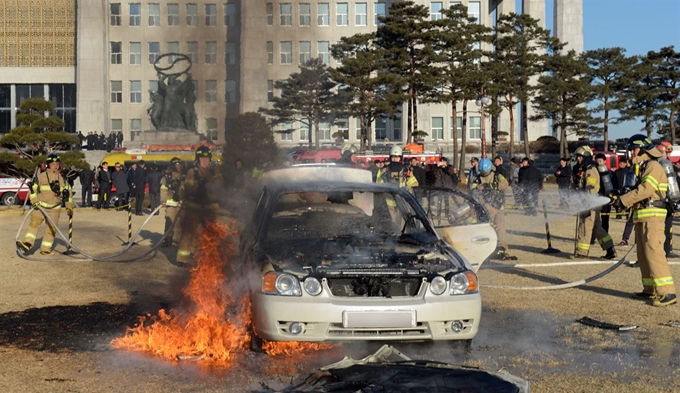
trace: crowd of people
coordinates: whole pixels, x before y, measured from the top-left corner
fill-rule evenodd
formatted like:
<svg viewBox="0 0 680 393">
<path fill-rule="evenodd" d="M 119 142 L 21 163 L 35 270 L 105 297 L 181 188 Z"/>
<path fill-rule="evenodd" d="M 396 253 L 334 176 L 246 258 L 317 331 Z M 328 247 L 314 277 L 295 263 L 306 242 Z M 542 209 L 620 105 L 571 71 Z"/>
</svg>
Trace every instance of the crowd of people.
<svg viewBox="0 0 680 393">
<path fill-rule="evenodd" d="M 78 131 L 77 135 L 80 140 L 81 147 L 84 146 L 88 150 L 104 150 L 109 151 L 116 148 L 122 148 L 123 146 L 124 137 L 122 131 L 111 131 L 108 135 L 104 135 L 104 131 L 99 133 L 95 132 L 89 132 L 85 136 L 82 131 Z"/>
</svg>

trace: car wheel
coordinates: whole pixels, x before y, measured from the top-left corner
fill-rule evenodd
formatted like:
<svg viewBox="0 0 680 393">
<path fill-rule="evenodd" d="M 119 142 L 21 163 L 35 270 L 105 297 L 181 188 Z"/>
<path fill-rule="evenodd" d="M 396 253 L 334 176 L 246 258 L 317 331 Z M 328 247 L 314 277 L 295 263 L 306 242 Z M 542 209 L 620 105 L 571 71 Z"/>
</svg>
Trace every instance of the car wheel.
<svg viewBox="0 0 680 393">
<path fill-rule="evenodd" d="M 258 337 L 252 332 L 251 333 L 251 349 L 253 352 L 260 353 L 264 353 L 264 351 L 262 347 L 263 341 L 263 340 Z"/>
<path fill-rule="evenodd" d="M 11 206 L 17 203 L 16 193 L 11 192 L 7 192 L 2 195 L 0 202 L 1 204 L 7 206 Z"/>
</svg>

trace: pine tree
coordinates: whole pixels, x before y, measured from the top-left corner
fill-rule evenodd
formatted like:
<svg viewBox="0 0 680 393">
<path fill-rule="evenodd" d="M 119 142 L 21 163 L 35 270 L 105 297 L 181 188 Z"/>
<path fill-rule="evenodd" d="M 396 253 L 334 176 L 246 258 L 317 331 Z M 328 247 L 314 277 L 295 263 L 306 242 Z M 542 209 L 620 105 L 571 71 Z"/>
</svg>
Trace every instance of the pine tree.
<svg viewBox="0 0 680 393">
<path fill-rule="evenodd" d="M 524 142 L 525 155 L 529 156 L 528 123 L 527 104 L 535 91 L 536 87 L 530 83 L 531 79 L 543 72 L 546 58 L 546 51 L 559 50 L 562 46 L 557 39 L 551 37 L 549 31 L 540 27 L 537 20 L 526 14 L 509 13 L 498 18 L 493 38 L 495 51 L 490 54 L 492 66 L 490 70 L 495 76 L 496 84 L 493 88 L 495 95 L 499 95 L 510 113 L 511 128 L 510 133 L 510 155 L 513 156 L 514 134 L 514 110 L 518 102 L 522 102 L 522 134 Z"/>
<path fill-rule="evenodd" d="M 349 37 L 343 37 L 340 42 L 331 48 L 331 53 L 340 65 L 337 69 L 331 70 L 331 77 L 339 86 L 338 90 L 342 97 L 341 101 L 347 104 L 344 112 L 360 118 L 361 126 L 360 149 L 364 150 L 372 146 L 371 124 L 380 116 L 394 116 L 405 98 L 401 89 L 398 75 L 386 71 L 382 66 L 384 55 L 383 50 L 375 47 L 376 33 L 369 34 L 359 34 Z"/>
<path fill-rule="evenodd" d="M 240 115 L 234 120 L 225 139 L 225 151 L 233 152 L 231 155 L 232 162 L 223 163 L 231 168 L 233 162 L 240 160 L 247 167 L 256 166 L 266 161 L 270 161 L 278 155 L 278 147 L 274 139 L 274 134 L 265 117 L 260 114 L 252 112 L 248 112 Z"/>
<path fill-rule="evenodd" d="M 382 18 L 382 25 L 377 28 L 377 35 L 376 46 L 385 52 L 384 64 L 388 71 L 399 76 L 394 80 L 400 83 L 397 87 L 402 88 L 408 99 L 407 127 L 407 143 L 411 142 L 412 138 L 418 131 L 418 119 L 417 115 L 418 99 L 425 92 L 436 87 L 436 80 L 433 74 L 433 65 L 430 61 L 434 42 L 432 36 L 433 25 L 429 19 L 429 11 L 425 6 L 417 5 L 412 1 L 400 1 L 392 4 L 386 17 Z"/>
<path fill-rule="evenodd" d="M 583 134 L 591 118 L 585 103 L 592 98 L 592 89 L 590 85 L 590 80 L 587 75 L 590 70 L 583 57 L 579 56 L 572 50 L 566 54 L 554 53 L 546 60 L 546 67 L 548 73 L 539 77 L 537 87 L 537 94 L 533 101 L 533 105 L 536 110 L 536 115 L 532 116 L 532 120 L 545 119 L 552 119 L 553 134 L 557 135 L 559 129 L 560 141 L 560 152 L 563 157 L 568 155 L 567 135 L 571 133 Z"/>
<path fill-rule="evenodd" d="M 623 92 L 630 88 L 632 82 L 627 71 L 636 63 L 635 58 L 626 56 L 624 48 L 616 47 L 614 48 L 605 48 L 584 52 L 585 60 L 589 67 L 588 75 L 593 89 L 593 100 L 598 101 L 598 105 L 590 109 L 592 115 L 602 113 L 602 117 L 594 117 L 590 126 L 603 133 L 604 140 L 604 150 L 608 152 L 610 114 L 612 110 L 617 110 L 621 108 L 623 103 Z"/>
<path fill-rule="evenodd" d="M 637 62 L 628 72 L 628 77 L 635 81 L 631 86 L 624 90 L 622 98 L 623 104 L 620 111 L 621 115 L 619 121 L 633 120 L 641 117 L 644 124 L 643 129 L 651 139 L 653 129 L 652 124 L 655 112 L 660 102 L 661 91 L 657 79 L 657 71 L 653 60 L 646 56 L 636 58 Z"/>
<path fill-rule="evenodd" d="M 290 123 L 296 121 L 307 122 L 310 130 L 309 146 L 319 149 L 319 124 L 323 121 L 333 121 L 336 110 L 339 106 L 338 98 L 334 90 L 337 84 L 331 80 L 329 70 L 320 58 L 313 58 L 304 64 L 300 65 L 300 72 L 291 74 L 287 79 L 276 82 L 274 87 L 281 90 L 281 96 L 272 98 L 272 108 L 260 108 L 260 112 L 272 117 L 272 125 Z M 292 132 L 292 130 L 286 130 L 278 132 Z"/>
<path fill-rule="evenodd" d="M 432 54 L 432 61 L 438 65 L 433 71 L 437 81 L 438 88 L 426 91 L 423 98 L 425 102 L 448 103 L 452 106 L 452 122 L 457 122 L 457 102 L 463 99 L 470 98 L 470 92 L 474 93 L 479 83 L 479 73 L 472 73 L 471 70 L 479 68 L 478 63 L 482 56 L 481 43 L 490 41 L 490 28 L 477 24 L 475 18 L 469 17 L 467 7 L 459 4 L 442 11 L 444 17 L 440 20 L 432 22 L 434 29 L 432 34 L 435 42 Z M 461 169 L 465 161 L 465 136 L 461 135 L 462 149 L 458 145 L 458 139 L 457 124 L 452 124 L 453 132 L 453 163 L 459 163 Z M 463 134 L 465 134 L 467 115 L 463 115 Z M 460 161 L 458 155 L 461 150 Z"/>
<path fill-rule="evenodd" d="M 659 52 L 651 51 L 647 55 L 656 70 L 654 79 L 658 88 L 659 98 L 659 104 L 657 108 L 657 112 L 654 116 L 654 120 L 660 121 L 661 126 L 658 134 L 668 135 L 672 144 L 675 145 L 677 136 L 675 126 L 675 122 L 670 120 L 676 118 L 676 114 L 680 112 L 680 53 L 675 51 L 673 46 L 661 48 Z"/>
</svg>

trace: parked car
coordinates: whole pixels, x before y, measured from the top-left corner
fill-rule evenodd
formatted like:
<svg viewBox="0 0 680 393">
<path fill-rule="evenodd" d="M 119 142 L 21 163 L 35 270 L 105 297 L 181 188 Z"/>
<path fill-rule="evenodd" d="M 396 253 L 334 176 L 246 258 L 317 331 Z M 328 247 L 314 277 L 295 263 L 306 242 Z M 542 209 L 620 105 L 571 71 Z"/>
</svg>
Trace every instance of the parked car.
<svg viewBox="0 0 680 393">
<path fill-rule="evenodd" d="M 257 282 L 251 290 L 253 313 L 253 328 L 256 338 L 276 341 L 451 340 L 470 340 L 477 334 L 481 312 L 481 302 L 475 270 L 496 247 L 496 236 L 481 205 L 468 205 L 468 199 L 450 200 L 446 225 L 440 220 L 438 230 L 415 197 L 405 190 L 389 185 L 372 183 L 370 171 L 355 168 L 306 166 L 268 171 L 264 180 L 265 185 L 251 221 L 242 233 L 241 252 L 244 266 L 257 272 Z M 453 248 L 436 231 L 451 237 L 454 244 L 471 243 L 471 247 Z M 445 197 L 440 192 L 438 201 L 429 200 L 433 207 Z M 453 215 L 456 208 L 465 211 L 460 217 Z M 424 203 L 434 194 L 420 195 Z M 454 227 L 470 224 L 467 230 Z"/>
<path fill-rule="evenodd" d="M 0 177 L 0 204 L 7 206 L 11 206 L 27 199 L 29 195 L 28 185 L 26 180 L 12 177 Z M 18 197 L 16 196 L 18 191 Z"/>
</svg>

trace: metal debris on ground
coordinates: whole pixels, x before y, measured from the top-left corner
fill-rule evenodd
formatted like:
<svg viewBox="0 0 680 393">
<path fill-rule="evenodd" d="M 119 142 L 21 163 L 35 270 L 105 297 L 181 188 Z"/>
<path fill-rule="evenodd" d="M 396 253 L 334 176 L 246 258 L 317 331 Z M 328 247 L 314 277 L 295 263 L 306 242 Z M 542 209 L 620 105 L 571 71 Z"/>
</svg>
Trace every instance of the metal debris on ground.
<svg viewBox="0 0 680 393">
<path fill-rule="evenodd" d="M 674 328 L 680 327 L 680 321 L 669 321 L 665 323 L 662 323 L 659 325 L 671 327 L 676 327 Z"/>
<path fill-rule="evenodd" d="M 455 391 L 476 392 L 508 392 L 529 393 L 529 381 L 514 376 L 504 371 L 495 372 L 482 370 L 474 367 L 458 366 L 435 361 L 421 360 L 412 360 L 391 346 L 385 345 L 375 353 L 359 360 L 346 357 L 338 362 L 314 371 L 281 390 L 273 390 L 262 383 L 262 389 L 253 393 L 331 392 L 338 393 L 371 392 L 391 392 L 395 393 L 418 392 L 442 393 Z"/>
<path fill-rule="evenodd" d="M 614 324 L 595 319 L 590 318 L 585 316 L 575 321 L 582 324 L 603 329 L 617 330 L 622 331 L 627 331 L 632 330 L 637 328 L 639 326 L 633 325 L 622 325 Z"/>
</svg>

